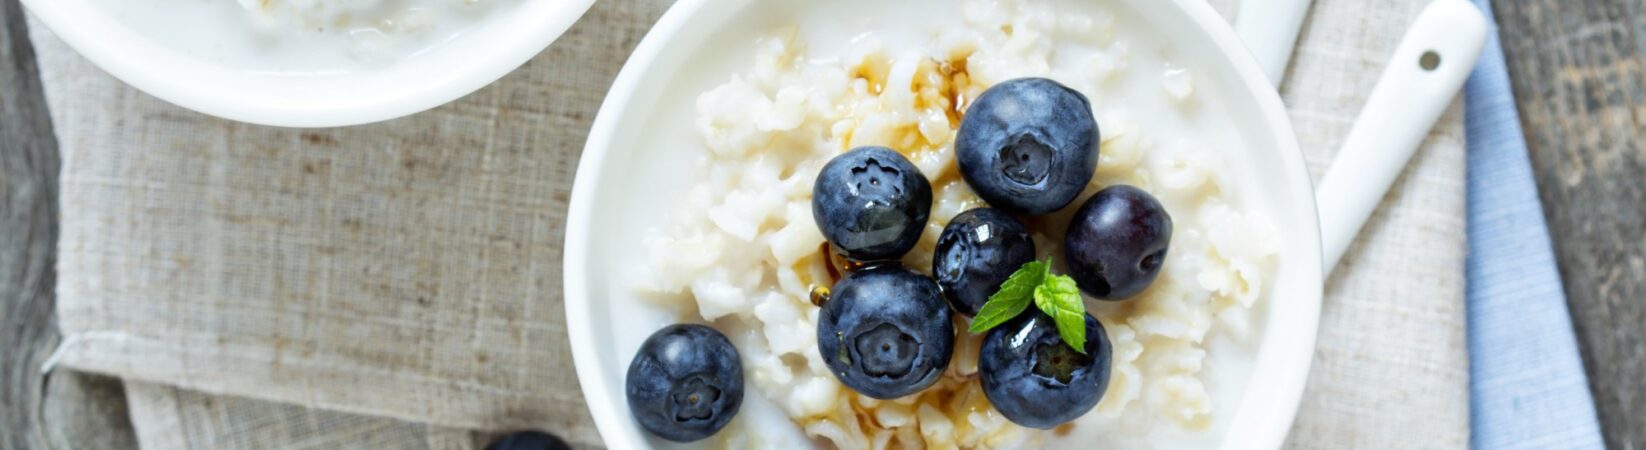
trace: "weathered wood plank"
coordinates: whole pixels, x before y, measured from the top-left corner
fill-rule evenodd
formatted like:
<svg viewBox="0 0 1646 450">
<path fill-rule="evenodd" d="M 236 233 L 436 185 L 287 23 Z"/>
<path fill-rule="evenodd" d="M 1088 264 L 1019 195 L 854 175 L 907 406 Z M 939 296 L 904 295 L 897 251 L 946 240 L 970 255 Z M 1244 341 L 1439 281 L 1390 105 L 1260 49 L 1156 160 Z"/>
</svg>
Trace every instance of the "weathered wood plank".
<svg viewBox="0 0 1646 450">
<path fill-rule="evenodd" d="M 5 27 L 0 34 L 0 108 L 0 406 L 0 427 L 9 431 L 0 435 L 0 446 L 9 449 L 41 448 L 36 413 L 42 384 L 35 368 L 57 336 L 50 323 L 52 315 L 53 256 L 55 241 L 55 185 L 56 149 L 40 92 L 31 49 L 21 22 L 21 12 L 15 1 L 0 1 L 0 23 Z"/>
<path fill-rule="evenodd" d="M 0 0 L 0 97 L 0 431 L 0 449 L 102 448 L 107 449 L 135 448 L 120 380 L 65 372 L 53 374 L 48 385 L 38 370 L 59 339 L 54 323 L 54 270 L 57 235 L 57 194 L 58 152 L 21 10 L 16 0 Z"/>
<path fill-rule="evenodd" d="M 1646 34 L 1646 0 L 1501 0 L 1494 3 L 1546 215 L 1548 219 L 1607 445 L 1611 448 L 1646 448 L 1646 175 Z"/>
</svg>

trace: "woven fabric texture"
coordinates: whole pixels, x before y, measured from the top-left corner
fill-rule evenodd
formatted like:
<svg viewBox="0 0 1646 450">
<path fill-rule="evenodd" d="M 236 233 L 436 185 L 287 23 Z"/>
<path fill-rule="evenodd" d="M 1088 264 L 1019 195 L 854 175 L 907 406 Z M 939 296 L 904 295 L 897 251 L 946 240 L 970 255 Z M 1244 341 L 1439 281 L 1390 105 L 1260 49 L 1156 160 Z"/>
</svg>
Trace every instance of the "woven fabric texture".
<svg viewBox="0 0 1646 450">
<path fill-rule="evenodd" d="M 570 185 L 586 132 L 605 90 L 631 50 L 667 6 L 668 0 L 601 0 L 569 33 L 529 64 L 488 88 L 435 110 L 386 123 L 332 130 L 278 129 L 228 122 L 180 109 L 127 87 L 80 57 L 42 26 L 31 28 L 63 158 L 58 311 L 64 338 L 61 366 L 127 378 L 134 418 L 145 448 L 322 448 L 350 442 L 362 428 L 408 434 L 407 448 L 467 448 L 475 442 L 468 430 L 548 429 L 585 448 L 600 445 L 578 387 L 566 339 L 561 294 L 561 244 Z M 1313 371 L 1289 446 L 1299 448 L 1465 448 L 1469 436 L 1468 361 L 1463 338 L 1463 131 L 1459 103 L 1442 119 L 1329 283 Z M 1422 0 L 1316 0 L 1283 91 L 1313 173 L 1321 174 Z M 1233 11 L 1230 0 L 1213 0 L 1220 11 Z"/>
<path fill-rule="evenodd" d="M 1467 285 L 1468 332 L 1471 362 L 1471 405 L 1474 449 L 1529 449 L 1558 448 L 1574 450 L 1603 449 L 1604 443 L 1543 212 L 1502 49 L 1494 33 L 1466 87 L 1468 149 L 1468 238 Z M 1489 13 L 1490 1 L 1473 0 Z"/>
</svg>

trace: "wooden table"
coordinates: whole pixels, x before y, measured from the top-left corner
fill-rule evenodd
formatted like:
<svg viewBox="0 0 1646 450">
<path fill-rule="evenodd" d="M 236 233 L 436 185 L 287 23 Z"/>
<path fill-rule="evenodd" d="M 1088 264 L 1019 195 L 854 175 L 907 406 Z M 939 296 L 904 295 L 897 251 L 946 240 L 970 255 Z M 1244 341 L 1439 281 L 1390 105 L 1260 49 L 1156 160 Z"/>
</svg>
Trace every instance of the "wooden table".
<svg viewBox="0 0 1646 450">
<path fill-rule="evenodd" d="M 1646 40 L 1646 0 L 1497 0 L 1494 5 L 1540 192 L 1594 397 L 1608 447 L 1615 449 L 1646 449 L 1646 174 Z"/>
<path fill-rule="evenodd" d="M 116 379 L 66 372 L 42 376 L 39 369 L 58 341 L 54 311 L 55 249 L 58 225 L 57 190 L 58 159 L 57 150 L 19 4 L 14 0 L 0 0 L 0 105 L 0 449 L 67 448 L 134 448 L 136 443 L 127 417 L 121 381 Z"/>
<path fill-rule="evenodd" d="M 58 341 L 54 312 L 55 248 L 58 228 L 57 185 L 58 163 L 57 150 L 19 4 L 14 0 L 0 0 L 0 105 L 0 449 L 67 448 L 135 448 L 136 442 L 127 416 L 122 385 L 120 380 L 63 371 L 42 377 L 40 368 Z"/>
<path fill-rule="evenodd" d="M 1646 449 L 1646 0 L 1495 0 L 1494 5 L 1545 210 L 1608 448 Z M 44 448 L 135 448 L 119 380 L 61 372 L 42 378 L 39 366 L 59 339 L 53 323 L 53 290 L 57 217 L 57 149 L 17 0 L 0 0 L 0 117 L 0 431 L 0 450 Z"/>
</svg>

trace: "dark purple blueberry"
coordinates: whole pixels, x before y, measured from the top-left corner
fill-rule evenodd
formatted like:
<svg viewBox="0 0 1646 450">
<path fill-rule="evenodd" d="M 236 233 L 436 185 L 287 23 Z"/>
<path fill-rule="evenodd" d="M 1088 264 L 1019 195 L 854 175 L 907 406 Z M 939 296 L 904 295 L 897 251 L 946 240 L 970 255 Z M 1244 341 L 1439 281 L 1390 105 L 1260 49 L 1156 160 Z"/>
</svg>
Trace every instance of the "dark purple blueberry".
<svg viewBox="0 0 1646 450">
<path fill-rule="evenodd" d="M 949 307 L 942 299 L 938 285 L 933 280 L 894 263 L 867 266 L 851 273 L 834 286 L 829 301 L 823 305 L 818 318 L 817 337 L 819 351 L 831 371 L 844 384 L 862 394 L 876 399 L 893 399 L 921 391 L 935 383 L 950 362 L 954 341 L 954 331 Z"/>
<path fill-rule="evenodd" d="M 860 261 L 894 260 L 906 253 L 917 243 L 927 221 L 932 203 L 932 191 L 929 181 L 914 165 L 899 153 L 884 147 L 861 147 L 837 156 L 824 166 L 814 184 L 812 206 L 814 220 L 825 237 L 837 250 L 849 258 Z"/>
<path fill-rule="evenodd" d="M 1052 318 L 1037 310 L 1031 309 L 1012 320 L 988 331 L 980 350 L 978 364 L 982 388 L 989 401 L 1007 419 L 1022 426 L 1041 429 L 1049 429 L 1078 418 L 1093 408 L 1104 395 L 1110 377 L 1112 348 L 1103 326 L 1089 314 L 1084 316 L 1086 332 L 1085 355 L 1077 352 L 1062 340 Z"/>
<path fill-rule="evenodd" d="M 1072 219 L 1065 237 L 1065 255 L 1070 275 L 1084 292 L 1099 299 L 1118 300 L 1129 298 L 1145 290 L 1157 276 L 1165 260 L 1172 233 L 1172 218 L 1152 195 L 1138 188 L 1125 185 L 1114 185 L 1097 192 L 1078 209 Z"/>
<path fill-rule="evenodd" d="M 645 341 L 629 367 L 626 379 L 626 395 L 631 412 L 643 428 L 660 438 L 678 442 L 691 442 L 709 437 L 724 427 L 738 412 L 744 392 L 743 375 L 738 353 L 728 339 L 717 330 L 703 325 L 677 324 L 660 329 Z"/>
<path fill-rule="evenodd" d="M 1035 247 L 1026 228 L 1012 216 L 994 208 L 978 208 L 961 213 L 946 226 L 939 239 L 933 259 L 933 272 L 949 303 L 957 312 L 969 316 L 975 315 L 988 299 L 1012 273 L 1035 258 Z"/>
<path fill-rule="evenodd" d="M 1018 214 L 1039 215 L 1057 211 L 1072 202 L 1091 180 L 1098 162 L 1100 134 L 1088 101 L 1085 96 L 1052 80 L 1040 78 L 1021 78 L 1000 83 L 984 91 L 967 110 L 957 132 L 955 147 L 961 174 L 974 191 L 992 206 Z"/>
<path fill-rule="evenodd" d="M 523 431 L 507 434 L 497 439 L 487 446 L 484 450 L 571 450 L 570 446 L 556 436 L 536 431 Z"/>
</svg>

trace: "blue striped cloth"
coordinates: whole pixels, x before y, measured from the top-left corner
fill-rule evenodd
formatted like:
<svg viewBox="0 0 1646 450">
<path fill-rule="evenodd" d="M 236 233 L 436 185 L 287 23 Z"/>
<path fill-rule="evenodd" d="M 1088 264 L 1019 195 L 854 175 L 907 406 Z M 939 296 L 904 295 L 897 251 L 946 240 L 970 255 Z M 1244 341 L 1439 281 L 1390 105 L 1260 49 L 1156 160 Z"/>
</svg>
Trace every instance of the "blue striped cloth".
<svg viewBox="0 0 1646 450">
<path fill-rule="evenodd" d="M 1477 66 L 1466 85 L 1468 256 L 1466 261 L 1468 330 L 1471 373 L 1472 446 L 1477 449 L 1603 449 L 1603 444 L 1546 227 L 1495 25 Z M 1489 0 L 1472 0 L 1491 18 Z"/>
</svg>

